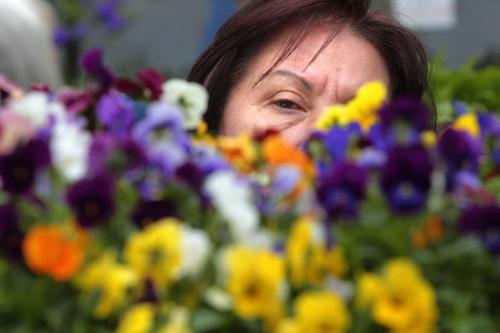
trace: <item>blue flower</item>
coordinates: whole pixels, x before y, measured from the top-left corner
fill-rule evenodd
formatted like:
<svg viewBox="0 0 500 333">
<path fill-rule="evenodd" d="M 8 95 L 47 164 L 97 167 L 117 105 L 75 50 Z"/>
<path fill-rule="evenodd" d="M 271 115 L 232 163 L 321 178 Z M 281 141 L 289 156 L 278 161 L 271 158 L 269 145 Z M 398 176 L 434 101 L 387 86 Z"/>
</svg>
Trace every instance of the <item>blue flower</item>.
<svg viewBox="0 0 500 333">
<path fill-rule="evenodd" d="M 115 91 L 112 91 L 101 98 L 97 105 L 97 117 L 101 124 L 115 134 L 124 134 L 128 132 L 135 119 L 134 102 L 126 96 Z"/>
<path fill-rule="evenodd" d="M 425 206 L 428 192 L 431 186 L 431 174 L 433 168 L 430 157 L 426 150 L 422 146 L 416 145 L 403 147 L 395 147 L 389 151 L 386 164 L 381 171 L 381 187 L 389 203 L 390 208 L 397 213 L 412 213 L 417 212 Z"/>
</svg>

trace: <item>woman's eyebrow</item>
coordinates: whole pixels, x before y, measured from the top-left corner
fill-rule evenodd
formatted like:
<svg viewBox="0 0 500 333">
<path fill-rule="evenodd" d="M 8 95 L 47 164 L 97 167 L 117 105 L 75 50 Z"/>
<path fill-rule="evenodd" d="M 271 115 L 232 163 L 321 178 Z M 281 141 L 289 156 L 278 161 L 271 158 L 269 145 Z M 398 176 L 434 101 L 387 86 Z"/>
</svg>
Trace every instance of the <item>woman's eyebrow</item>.
<svg viewBox="0 0 500 333">
<path fill-rule="evenodd" d="M 313 92 L 313 88 L 311 84 L 305 79 L 301 76 L 293 72 L 286 70 L 274 70 L 276 71 L 267 72 L 262 75 L 256 82 L 253 87 L 255 87 L 260 83 L 267 77 L 276 76 L 280 76 L 285 77 L 291 79 L 296 82 L 300 85 L 309 93 Z"/>
</svg>

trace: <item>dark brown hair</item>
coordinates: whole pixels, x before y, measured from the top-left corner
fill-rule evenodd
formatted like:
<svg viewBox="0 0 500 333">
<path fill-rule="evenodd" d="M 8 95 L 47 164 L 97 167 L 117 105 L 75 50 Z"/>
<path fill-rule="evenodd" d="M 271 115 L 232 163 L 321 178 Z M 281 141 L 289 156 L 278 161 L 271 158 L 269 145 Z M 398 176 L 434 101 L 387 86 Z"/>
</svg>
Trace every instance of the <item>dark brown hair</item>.
<svg viewBox="0 0 500 333">
<path fill-rule="evenodd" d="M 249 63 L 266 44 L 283 32 L 287 32 L 287 41 L 284 45 L 276 63 L 267 71 L 269 72 L 292 53 L 306 36 L 312 26 L 325 23 L 332 27 L 332 34 L 317 54 L 335 38 L 336 33 L 344 27 L 348 27 L 374 45 L 384 60 L 389 72 L 391 87 L 391 96 L 411 95 L 426 101 L 433 114 L 433 122 L 430 127 L 435 127 L 435 109 L 432 96 L 429 92 L 429 67 L 427 53 L 421 41 L 409 30 L 385 15 L 371 9 L 372 1 L 368 0 L 248 0 L 221 28 L 213 41 L 192 67 L 188 80 L 204 84 L 210 95 L 208 110 L 205 119 L 212 131 L 217 131 L 219 126 L 226 101 L 234 85 L 242 78 Z"/>
</svg>

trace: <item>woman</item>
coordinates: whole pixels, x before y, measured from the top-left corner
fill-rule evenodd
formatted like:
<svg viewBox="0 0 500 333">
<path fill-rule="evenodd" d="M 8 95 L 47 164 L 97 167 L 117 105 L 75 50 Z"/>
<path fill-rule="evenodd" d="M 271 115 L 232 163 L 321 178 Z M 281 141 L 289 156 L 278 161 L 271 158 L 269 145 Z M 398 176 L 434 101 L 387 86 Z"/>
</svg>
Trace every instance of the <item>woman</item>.
<svg viewBox="0 0 500 333">
<path fill-rule="evenodd" d="M 391 97 L 402 95 L 413 95 L 423 100 L 428 90 L 428 59 L 423 45 L 413 33 L 382 14 L 371 10 L 371 0 L 250 0 L 221 27 L 212 43 L 194 65 L 188 79 L 205 85 L 210 95 L 209 110 L 205 117 L 210 129 L 223 135 L 234 135 L 245 131 L 254 133 L 272 128 L 279 130 L 286 139 L 298 145 L 306 139 L 319 116 L 327 106 L 348 101 L 362 84 L 374 80 L 380 80 L 390 88 Z"/>
</svg>

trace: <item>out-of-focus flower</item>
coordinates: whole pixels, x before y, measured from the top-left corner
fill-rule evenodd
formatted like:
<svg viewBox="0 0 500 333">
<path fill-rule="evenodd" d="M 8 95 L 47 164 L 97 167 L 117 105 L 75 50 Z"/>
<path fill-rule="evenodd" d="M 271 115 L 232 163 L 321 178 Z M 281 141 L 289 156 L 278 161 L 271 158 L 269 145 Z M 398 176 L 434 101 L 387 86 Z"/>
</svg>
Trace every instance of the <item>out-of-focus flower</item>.
<svg viewBox="0 0 500 333">
<path fill-rule="evenodd" d="M 272 252 L 260 250 L 253 250 L 243 247 L 231 247 L 224 252 L 224 261 L 227 271 L 226 288 L 233 299 L 235 312 L 243 318 L 262 318 L 269 314 L 281 302 L 280 295 L 284 281 L 285 269 L 284 260 L 279 256 Z"/>
<path fill-rule="evenodd" d="M 100 86 L 103 91 L 107 91 L 112 85 L 115 79 L 111 71 L 104 65 L 103 60 L 103 54 L 101 49 L 96 48 L 88 51 L 81 57 L 80 61 L 80 65 L 84 71 L 93 77 L 99 82 Z"/>
<path fill-rule="evenodd" d="M 211 174 L 206 180 L 204 189 L 210 197 L 214 205 L 223 218 L 229 223 L 230 229 L 233 236 L 237 240 L 241 240 L 245 238 L 257 228 L 259 221 L 259 217 L 258 212 L 252 200 L 252 192 L 249 186 L 239 179 L 235 173 L 231 171 L 222 171 Z"/>
<path fill-rule="evenodd" d="M 116 261 L 116 256 L 112 253 L 107 252 L 102 255 L 88 264 L 81 273 L 76 276 L 75 285 L 86 293 L 92 293 L 99 292 L 99 298 L 95 310 L 96 317 L 101 318 L 106 318 L 124 304 L 130 297 L 139 284 L 139 278 L 134 270 Z"/>
<path fill-rule="evenodd" d="M 410 97 L 398 97 L 398 98 L 383 106 L 380 110 L 378 114 L 381 124 L 388 129 L 390 128 L 395 129 L 398 124 L 403 124 L 407 127 L 414 129 L 420 132 L 430 127 L 430 113 L 418 98 Z"/>
<path fill-rule="evenodd" d="M 368 174 L 366 170 L 357 165 L 350 162 L 340 162 L 332 167 L 324 176 L 320 178 L 317 190 L 317 198 L 326 211 L 329 218 L 333 219 L 341 217 L 351 218 L 357 215 L 359 203 L 364 199 L 368 178 Z"/>
<path fill-rule="evenodd" d="M 426 203 L 427 195 L 431 186 L 431 177 L 433 166 L 429 155 L 423 147 L 418 145 L 404 147 L 395 147 L 389 152 L 387 161 L 381 172 L 381 186 L 392 210 L 397 213 L 412 213 L 418 211 L 424 207 Z"/>
<path fill-rule="evenodd" d="M 0 155 L 3 155 L 12 152 L 14 148 L 18 145 L 25 143 L 30 139 L 31 139 L 35 132 L 34 128 L 29 120 L 23 116 L 15 113 L 2 111 L 0 114 Z"/>
<path fill-rule="evenodd" d="M 424 248 L 431 244 L 439 241 L 443 238 L 444 234 L 444 226 L 443 222 L 441 218 L 436 216 L 432 216 L 427 219 L 422 227 L 418 229 L 413 232 L 412 237 L 413 245 L 418 248 Z"/>
<path fill-rule="evenodd" d="M 124 18 L 119 14 L 119 8 L 126 2 L 123 0 L 106 0 L 99 3 L 95 10 L 97 16 L 106 26 L 110 31 L 114 32 L 121 31 L 126 26 L 126 22 Z"/>
<path fill-rule="evenodd" d="M 97 117 L 101 124 L 107 129 L 116 134 L 126 134 L 130 130 L 135 118 L 134 105 L 133 101 L 126 96 L 115 91 L 112 91 L 101 98 L 97 106 Z"/>
<path fill-rule="evenodd" d="M 163 83 L 165 82 L 164 78 L 160 73 L 153 69 L 149 68 L 145 69 L 139 71 L 137 75 L 139 80 L 149 93 L 154 100 L 159 100 L 163 93 Z"/>
<path fill-rule="evenodd" d="M 128 241 L 125 250 L 125 260 L 139 275 L 143 279 L 151 279 L 157 287 L 163 288 L 171 284 L 174 280 L 178 278 L 181 267 L 181 250 L 182 232 L 181 227 L 177 220 L 167 218 L 161 221 L 149 225 L 142 231 L 133 235 Z"/>
<path fill-rule="evenodd" d="M 476 114 L 472 113 L 467 113 L 460 116 L 452 123 L 451 127 L 455 129 L 455 130 L 464 131 L 470 134 L 472 137 L 477 138 L 481 135 L 481 129 Z"/>
<path fill-rule="evenodd" d="M 0 206 L 0 252 L 12 259 L 20 259 L 22 256 L 22 250 L 21 246 L 24 235 L 19 225 L 20 221 L 18 213 L 15 206 L 11 204 L 4 204 Z"/>
<path fill-rule="evenodd" d="M 21 97 L 13 99 L 9 104 L 7 108 L 9 111 L 20 115 L 30 120 L 35 127 L 39 128 L 48 125 L 50 121 L 58 121 L 64 119 L 66 116 L 64 106 L 58 102 L 50 99 L 50 98 L 46 93 L 40 92 L 31 92 Z"/>
<path fill-rule="evenodd" d="M 114 191 L 114 182 L 108 175 L 100 174 L 89 178 L 85 178 L 73 184 L 68 190 L 66 195 L 67 200 L 75 215 L 78 223 L 84 227 L 93 227 L 107 222 L 113 215 L 115 210 Z"/>
<path fill-rule="evenodd" d="M 182 226 L 181 243 L 180 245 L 181 249 L 181 257 L 180 276 L 197 276 L 202 270 L 207 260 L 211 250 L 211 244 L 207 235 L 204 231 L 191 228 L 187 226 Z"/>
<path fill-rule="evenodd" d="M 256 149 L 250 135 L 243 133 L 235 137 L 222 137 L 217 138 L 217 146 L 224 157 L 231 163 L 233 167 L 245 173 L 252 172 L 255 166 L 257 155 Z"/>
<path fill-rule="evenodd" d="M 120 320 L 116 333 L 149 333 L 154 325 L 155 311 L 154 305 L 147 303 L 140 303 L 133 306 L 129 309 L 126 312 Z"/>
<path fill-rule="evenodd" d="M 10 153 L 5 155 L 0 155 L 0 177 L 2 182 L 1 186 L 3 190 L 15 194 L 24 194 L 32 188 L 39 173 L 49 166 L 51 159 L 50 151 L 46 141 L 39 139 L 33 139 L 25 143 L 20 145 Z"/>
<path fill-rule="evenodd" d="M 184 120 L 184 125 L 186 129 L 195 129 L 201 121 L 203 115 L 206 111 L 208 104 L 208 94 L 204 87 L 199 84 L 177 79 L 172 79 L 165 82 L 163 86 L 163 94 L 161 98 L 162 101 L 170 105 L 179 107 L 183 110 Z"/>
<path fill-rule="evenodd" d="M 177 215 L 175 203 L 167 199 L 162 199 L 158 200 L 141 200 L 131 214 L 131 217 L 133 221 L 139 228 L 143 229 L 150 224 L 161 220 L 167 217 L 176 217 Z"/>
<path fill-rule="evenodd" d="M 395 259 L 390 261 L 385 265 L 383 275 L 379 277 L 374 275 L 365 276 L 360 279 L 358 304 L 363 307 L 371 306 L 373 318 L 377 323 L 388 328 L 394 332 L 432 332 L 438 316 L 438 312 L 435 294 L 432 286 L 422 277 L 418 268 L 412 261 L 405 259 Z"/>
<path fill-rule="evenodd" d="M 92 136 L 80 126 L 77 122 L 62 121 L 57 123 L 53 128 L 50 144 L 54 165 L 63 176 L 69 181 L 77 181 L 86 175 L 90 142 Z"/>
<path fill-rule="evenodd" d="M 469 234 L 475 234 L 480 237 L 489 251 L 496 254 L 500 254 L 500 206 L 497 204 L 489 204 L 481 206 L 474 204 L 465 208 L 460 217 L 458 222 L 459 230 L 464 233 Z"/>
<path fill-rule="evenodd" d="M 53 40 L 55 44 L 59 47 L 64 47 L 69 44 L 81 40 L 87 33 L 87 27 L 80 22 L 78 22 L 72 26 L 68 26 L 60 25 L 55 28 L 53 35 Z"/>
<path fill-rule="evenodd" d="M 439 136 L 438 147 L 439 157 L 446 163 L 447 169 L 447 191 L 453 191 L 456 187 L 456 175 L 461 171 L 467 171 L 475 173 L 477 171 L 479 164 L 479 159 L 482 153 L 481 149 L 480 142 L 472 137 L 466 131 L 459 131 L 452 128 L 448 128 Z"/>
<path fill-rule="evenodd" d="M 82 239 L 86 238 L 85 232 L 73 226 L 72 227 L 41 225 L 32 228 L 27 234 L 22 244 L 25 261 L 29 268 L 35 272 L 41 274 L 46 274 L 58 281 L 65 281 L 71 279 L 78 270 L 84 258 L 84 249 L 86 244 Z"/>
<path fill-rule="evenodd" d="M 330 130 L 322 135 L 321 138 L 331 158 L 334 162 L 343 160 L 347 158 L 347 154 L 351 141 L 353 137 L 360 134 L 359 126 L 355 125 L 342 127 L 338 126 L 333 126 Z"/>
<path fill-rule="evenodd" d="M 350 316 L 346 306 L 338 296 L 330 292 L 319 291 L 315 292 L 306 292 L 298 296 L 294 306 L 296 315 L 295 320 L 300 328 L 300 332 L 317 333 L 341 333 L 347 331 L 351 322 Z"/>
<path fill-rule="evenodd" d="M 77 89 L 73 88 L 65 87 L 60 90 L 57 95 L 57 99 L 65 108 L 70 114 L 77 114 L 85 111 L 92 106 L 99 93 L 98 89 L 93 86 L 86 89 Z"/>
<path fill-rule="evenodd" d="M 341 247 L 327 247 L 326 240 L 325 230 L 319 223 L 312 219 L 308 218 L 304 218 L 296 221 L 293 226 L 286 248 L 287 260 L 290 272 L 290 279 L 293 285 L 300 286 L 306 283 L 323 283 L 328 276 L 335 277 L 341 277 L 347 270 L 347 264 L 342 251 Z"/>
<path fill-rule="evenodd" d="M 266 161 L 271 168 L 277 168 L 286 165 L 294 166 L 308 176 L 312 178 L 315 174 L 314 164 L 304 152 L 298 148 L 288 143 L 279 135 L 272 135 L 265 138 L 262 144 L 262 153 Z"/>
<path fill-rule="evenodd" d="M 177 307 L 170 310 L 169 320 L 167 324 L 163 327 L 159 329 L 159 333 L 193 333 L 190 327 L 190 316 L 189 311 L 185 308 L 181 307 Z"/>
<path fill-rule="evenodd" d="M 191 187 L 191 189 L 197 193 L 198 195 L 202 195 L 202 191 L 203 183 L 205 179 L 202 171 L 196 164 L 191 161 L 188 161 L 182 165 L 177 168 L 176 173 L 176 177 Z"/>
</svg>

